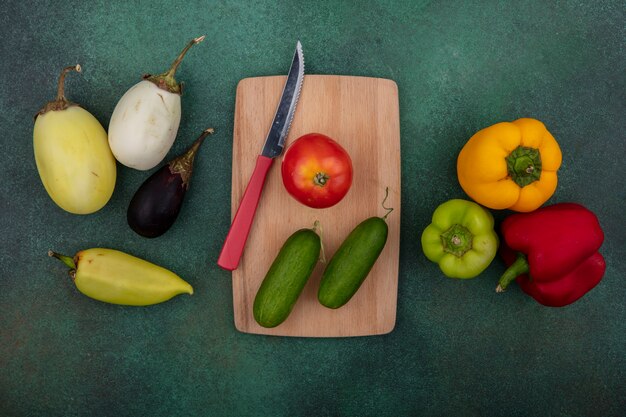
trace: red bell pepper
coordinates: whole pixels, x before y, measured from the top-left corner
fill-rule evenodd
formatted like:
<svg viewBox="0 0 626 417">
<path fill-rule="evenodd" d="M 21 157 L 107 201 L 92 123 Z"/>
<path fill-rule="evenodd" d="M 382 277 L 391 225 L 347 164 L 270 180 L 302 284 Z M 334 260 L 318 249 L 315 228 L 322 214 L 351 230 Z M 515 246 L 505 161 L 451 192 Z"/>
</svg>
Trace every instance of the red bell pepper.
<svg viewBox="0 0 626 417">
<path fill-rule="evenodd" d="M 501 227 L 503 242 L 501 249 L 501 255 L 509 267 L 500 280 L 496 292 L 503 292 L 509 283 L 515 279 L 522 289 L 540 303 L 547 306 L 560 307 L 573 303 L 597 285 L 602 278 L 606 267 L 604 259 L 598 251 L 603 242 L 604 235 L 597 218 L 594 213 L 579 204 L 571 203 L 560 203 L 528 213 L 514 214 L 505 219 Z"/>
</svg>

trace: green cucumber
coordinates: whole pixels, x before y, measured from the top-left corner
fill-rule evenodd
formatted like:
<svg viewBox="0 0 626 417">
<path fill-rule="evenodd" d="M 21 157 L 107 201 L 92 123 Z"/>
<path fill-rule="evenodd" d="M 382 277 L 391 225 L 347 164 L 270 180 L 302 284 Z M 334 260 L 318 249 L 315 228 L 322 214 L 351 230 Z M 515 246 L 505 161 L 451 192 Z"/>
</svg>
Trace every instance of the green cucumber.
<svg viewBox="0 0 626 417">
<path fill-rule="evenodd" d="M 310 276 L 319 258 L 321 246 L 320 237 L 313 229 L 302 229 L 297 231 L 289 237 L 282 247 L 266 275 L 255 297 L 253 308 L 253 315 L 258 324 L 267 328 L 276 327 L 287 319 Z"/>
<path fill-rule="evenodd" d="M 322 277 L 318 293 L 318 299 L 321 304 L 329 308 L 336 309 L 346 304 L 357 291 L 369 273 L 383 249 L 386 243 L 388 232 L 388 227 L 384 218 L 372 217 L 363 221 L 352 231 L 341 245 L 326 267 Z"/>
</svg>

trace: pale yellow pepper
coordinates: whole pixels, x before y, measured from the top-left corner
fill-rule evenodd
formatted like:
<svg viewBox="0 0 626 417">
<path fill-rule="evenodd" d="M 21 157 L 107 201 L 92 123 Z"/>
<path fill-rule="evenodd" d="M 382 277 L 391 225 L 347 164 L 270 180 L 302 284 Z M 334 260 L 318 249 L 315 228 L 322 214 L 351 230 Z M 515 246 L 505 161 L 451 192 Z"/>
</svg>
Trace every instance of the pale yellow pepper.
<svg viewBox="0 0 626 417">
<path fill-rule="evenodd" d="M 460 152 L 457 162 L 457 172 L 460 185 L 467 194 L 479 204 L 494 209 L 508 209 L 521 212 L 528 212 L 537 209 L 554 194 L 557 184 L 557 171 L 561 165 L 562 155 L 558 144 L 542 122 L 529 118 L 523 118 L 512 122 L 502 122 L 481 130 L 472 136 Z"/>
<path fill-rule="evenodd" d="M 78 252 L 73 258 L 50 251 L 48 255 L 58 258 L 70 268 L 69 273 L 79 291 L 91 298 L 108 303 L 125 305 L 142 306 L 160 303 L 168 300 L 177 295 L 185 293 L 193 294 L 193 287 L 177 275 L 164 268 L 120 251 L 102 248 L 93 248 Z"/>
</svg>

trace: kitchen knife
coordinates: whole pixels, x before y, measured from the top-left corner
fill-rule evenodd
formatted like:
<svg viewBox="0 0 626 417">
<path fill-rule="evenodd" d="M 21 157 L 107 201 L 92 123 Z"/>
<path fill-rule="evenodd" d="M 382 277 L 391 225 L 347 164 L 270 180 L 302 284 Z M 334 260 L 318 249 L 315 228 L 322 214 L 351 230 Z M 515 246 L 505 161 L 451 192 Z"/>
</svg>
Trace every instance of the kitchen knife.
<svg viewBox="0 0 626 417">
<path fill-rule="evenodd" d="M 298 40 L 291 65 L 278 107 L 261 153 L 257 158 L 256 165 L 245 191 L 225 241 L 217 262 L 220 267 L 232 271 L 238 267 L 259 201 L 267 174 L 275 158 L 282 153 L 287 135 L 295 112 L 304 77 L 304 61 L 301 44 Z"/>
</svg>

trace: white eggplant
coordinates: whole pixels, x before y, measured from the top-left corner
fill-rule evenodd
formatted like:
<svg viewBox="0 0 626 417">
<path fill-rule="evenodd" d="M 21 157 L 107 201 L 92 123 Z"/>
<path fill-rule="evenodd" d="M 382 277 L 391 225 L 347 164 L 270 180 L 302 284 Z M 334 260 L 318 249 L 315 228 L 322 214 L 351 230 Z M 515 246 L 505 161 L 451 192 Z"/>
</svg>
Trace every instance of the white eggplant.
<svg viewBox="0 0 626 417">
<path fill-rule="evenodd" d="M 113 112 L 109 126 L 109 143 L 112 153 L 119 162 L 126 166 L 140 170 L 148 170 L 155 167 L 163 160 L 173 144 L 177 134 L 181 116 L 181 103 L 182 85 L 177 82 L 174 77 L 176 71 L 187 51 L 194 45 L 201 42 L 206 37 L 202 36 L 191 40 L 176 59 L 167 72 L 157 75 L 145 75 L 144 79 L 129 89 L 118 102 Z"/>
<path fill-rule="evenodd" d="M 109 129 L 109 144 L 116 159 L 126 166 L 140 170 L 148 170 L 159 164 L 165 157 L 175 140 L 181 116 L 181 102 L 180 95 L 161 89 L 151 82 L 144 80 L 135 85 L 125 93 L 118 103 L 111 118 Z"/>
</svg>

